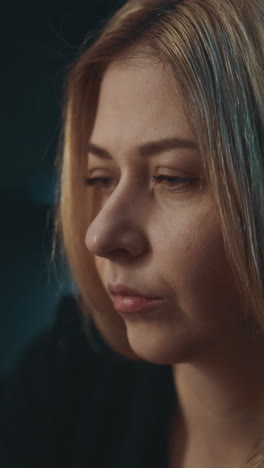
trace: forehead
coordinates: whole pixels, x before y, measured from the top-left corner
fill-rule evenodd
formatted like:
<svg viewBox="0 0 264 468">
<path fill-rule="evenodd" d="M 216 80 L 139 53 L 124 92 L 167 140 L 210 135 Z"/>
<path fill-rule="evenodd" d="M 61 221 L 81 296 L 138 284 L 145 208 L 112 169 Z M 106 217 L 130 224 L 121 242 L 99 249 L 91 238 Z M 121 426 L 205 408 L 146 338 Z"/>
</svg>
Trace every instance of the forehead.
<svg viewBox="0 0 264 468">
<path fill-rule="evenodd" d="M 162 136 L 167 137 L 179 136 L 189 138 L 191 133 L 184 111 L 184 107 L 181 101 L 176 81 L 168 69 L 158 63 L 140 59 L 138 63 L 131 61 L 120 61 L 112 63 L 106 71 L 102 80 L 95 122 L 91 138 L 93 142 L 106 145 L 116 145 L 121 148 L 125 145 L 130 145 L 143 143 L 147 140 L 154 140 Z"/>
</svg>

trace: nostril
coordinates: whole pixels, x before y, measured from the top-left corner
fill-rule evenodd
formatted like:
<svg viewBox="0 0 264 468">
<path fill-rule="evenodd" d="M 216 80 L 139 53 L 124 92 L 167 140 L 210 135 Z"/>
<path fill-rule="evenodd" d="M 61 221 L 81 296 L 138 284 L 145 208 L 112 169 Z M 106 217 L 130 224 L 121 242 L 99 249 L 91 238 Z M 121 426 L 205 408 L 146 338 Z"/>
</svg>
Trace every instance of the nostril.
<svg viewBox="0 0 264 468">
<path fill-rule="evenodd" d="M 144 230 L 129 218 L 129 223 L 126 216 L 120 217 L 116 220 L 108 218 L 103 220 L 99 215 L 88 227 L 85 237 L 85 244 L 87 248 L 93 255 L 110 259 L 118 259 L 126 259 L 130 257 L 135 257 L 141 255 L 146 248 L 147 241 L 145 237 Z"/>
<path fill-rule="evenodd" d="M 100 257 L 109 257 L 109 256 L 114 250 L 112 247 L 112 242 L 109 242 L 109 239 L 105 236 L 103 236 L 101 232 L 100 234 L 93 232 L 89 228 L 87 231 L 85 238 L 85 244 L 88 250 L 94 255 Z M 119 250 L 123 250 L 121 249 L 116 249 Z"/>
<path fill-rule="evenodd" d="M 109 252 L 108 257 L 114 259 L 112 258 L 117 258 L 121 260 L 123 257 L 124 259 L 127 258 L 128 256 L 130 257 L 131 255 L 129 251 L 125 249 L 114 249 Z"/>
</svg>

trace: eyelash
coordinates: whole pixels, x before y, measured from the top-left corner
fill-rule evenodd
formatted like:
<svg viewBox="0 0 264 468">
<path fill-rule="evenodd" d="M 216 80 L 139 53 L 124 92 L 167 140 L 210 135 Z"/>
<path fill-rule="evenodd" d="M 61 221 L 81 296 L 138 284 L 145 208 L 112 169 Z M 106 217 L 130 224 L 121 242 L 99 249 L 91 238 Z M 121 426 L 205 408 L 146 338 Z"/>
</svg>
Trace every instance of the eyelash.
<svg viewBox="0 0 264 468">
<path fill-rule="evenodd" d="M 151 178 L 156 184 L 161 185 L 163 190 L 172 191 L 172 192 L 177 190 L 179 186 L 184 185 L 193 185 L 198 182 L 199 179 L 196 178 L 178 177 L 158 175 Z M 113 179 L 106 177 L 93 177 L 95 178 L 84 177 L 84 184 L 87 186 L 94 186 L 98 187 L 99 186 L 106 190 L 108 189 L 107 184 Z M 175 182 L 175 184 L 171 185 L 169 184 Z"/>
</svg>

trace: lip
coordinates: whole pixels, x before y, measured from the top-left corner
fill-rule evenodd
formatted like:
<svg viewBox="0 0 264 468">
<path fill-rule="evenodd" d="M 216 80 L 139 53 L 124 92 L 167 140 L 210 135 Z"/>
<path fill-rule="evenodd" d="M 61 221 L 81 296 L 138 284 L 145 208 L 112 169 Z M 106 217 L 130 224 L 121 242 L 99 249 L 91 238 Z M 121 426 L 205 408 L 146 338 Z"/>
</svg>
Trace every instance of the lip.
<svg viewBox="0 0 264 468">
<path fill-rule="evenodd" d="M 115 295 L 113 299 L 113 304 L 117 312 L 123 314 L 132 315 L 136 313 L 150 312 L 154 310 L 157 310 L 157 306 L 162 302 L 162 299 L 148 299 L 144 297 L 136 296 L 127 296 Z"/>
<path fill-rule="evenodd" d="M 163 299 L 159 297 L 155 296 L 147 296 L 136 290 L 128 287 L 121 284 L 114 285 L 108 284 L 108 289 L 113 297 L 113 304 L 117 312 L 124 314 L 129 314 L 143 312 L 149 312 L 154 310 L 157 306 Z"/>
<path fill-rule="evenodd" d="M 153 300 L 162 299 L 159 297 L 155 296 L 151 296 L 147 294 L 142 293 L 137 290 L 133 289 L 122 284 L 119 284 L 113 285 L 109 283 L 108 285 L 108 289 L 111 295 L 117 296 L 130 296 L 147 299 L 149 300 Z"/>
</svg>

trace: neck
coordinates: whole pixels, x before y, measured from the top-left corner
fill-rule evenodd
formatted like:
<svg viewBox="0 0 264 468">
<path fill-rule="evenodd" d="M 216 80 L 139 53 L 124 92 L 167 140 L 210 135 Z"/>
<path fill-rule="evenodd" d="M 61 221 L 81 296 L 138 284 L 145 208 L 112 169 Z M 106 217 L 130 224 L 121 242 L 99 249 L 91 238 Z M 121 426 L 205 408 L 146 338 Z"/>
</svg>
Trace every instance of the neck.
<svg viewBox="0 0 264 468">
<path fill-rule="evenodd" d="M 177 396 L 179 411 L 177 432 L 180 426 L 181 438 L 184 438 L 189 451 L 201 455 L 204 451 L 205 458 L 209 460 L 211 452 L 211 459 L 207 464 L 216 467 L 216 460 L 219 460 L 219 466 L 236 466 L 240 466 L 239 462 L 245 462 L 255 442 L 264 431 L 264 374 L 263 370 L 264 348 L 264 336 L 251 336 L 243 337 L 236 335 L 217 346 L 198 359 L 187 363 L 173 365 L 173 374 Z"/>
</svg>

